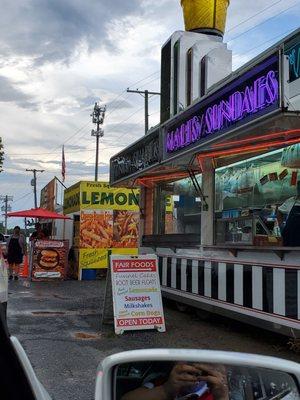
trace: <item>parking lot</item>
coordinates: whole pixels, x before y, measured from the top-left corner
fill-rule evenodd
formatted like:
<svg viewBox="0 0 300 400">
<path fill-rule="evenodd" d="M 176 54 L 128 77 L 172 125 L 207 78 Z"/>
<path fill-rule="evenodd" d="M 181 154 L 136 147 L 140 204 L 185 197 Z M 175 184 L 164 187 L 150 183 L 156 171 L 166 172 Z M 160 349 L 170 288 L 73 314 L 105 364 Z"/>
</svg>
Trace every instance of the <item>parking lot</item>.
<svg viewBox="0 0 300 400">
<path fill-rule="evenodd" d="M 67 282 L 33 283 L 27 288 L 20 282 L 11 282 L 9 288 L 8 321 L 10 332 L 20 340 L 30 359 L 39 378 L 54 399 L 59 400 L 88 400 L 93 399 L 95 377 L 97 365 L 105 356 L 122 351 L 141 348 L 166 347 L 229 350 L 270 355 L 298 361 L 300 357 L 288 348 L 288 339 L 254 328 L 228 320 L 214 317 L 207 320 L 200 320 L 192 310 L 181 313 L 170 303 L 165 304 L 165 313 L 167 328 L 167 333 L 159 333 L 154 331 L 132 332 L 117 337 L 110 325 L 100 331 L 101 310 L 104 293 L 105 281 L 86 282 L 66 281 Z"/>
</svg>

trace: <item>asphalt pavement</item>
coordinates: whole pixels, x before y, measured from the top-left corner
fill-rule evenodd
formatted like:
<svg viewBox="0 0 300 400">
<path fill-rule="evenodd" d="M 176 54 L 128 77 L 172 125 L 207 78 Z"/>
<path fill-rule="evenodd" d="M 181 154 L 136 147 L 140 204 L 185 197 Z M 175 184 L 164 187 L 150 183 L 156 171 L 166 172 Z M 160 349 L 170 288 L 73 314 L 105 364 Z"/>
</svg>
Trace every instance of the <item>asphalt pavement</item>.
<svg viewBox="0 0 300 400">
<path fill-rule="evenodd" d="M 214 317 L 204 321 L 196 317 L 194 312 L 179 312 L 169 303 L 165 303 L 165 313 L 167 328 L 167 333 L 159 333 L 154 331 L 132 332 L 116 337 L 112 326 L 107 326 L 100 332 L 101 311 L 105 285 L 105 281 L 76 281 L 33 283 L 27 288 L 20 282 L 9 282 L 8 324 L 10 332 L 18 338 L 24 347 L 39 378 L 54 400 L 92 400 L 94 396 L 94 388 L 97 364 L 106 356 L 118 352 L 132 349 L 162 347 L 213 349 L 238 351 L 276 356 L 300 362 L 300 356 L 289 350 L 287 339 L 269 332 L 220 318 Z"/>
</svg>

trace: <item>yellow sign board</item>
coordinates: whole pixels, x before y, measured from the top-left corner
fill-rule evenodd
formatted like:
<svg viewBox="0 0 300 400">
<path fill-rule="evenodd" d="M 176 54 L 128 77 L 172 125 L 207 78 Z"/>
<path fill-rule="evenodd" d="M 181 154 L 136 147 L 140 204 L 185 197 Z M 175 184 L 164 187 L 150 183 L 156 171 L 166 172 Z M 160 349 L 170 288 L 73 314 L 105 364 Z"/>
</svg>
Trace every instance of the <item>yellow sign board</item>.
<svg viewBox="0 0 300 400">
<path fill-rule="evenodd" d="M 64 191 L 64 213 L 69 214 L 83 210 L 116 210 L 139 211 L 139 189 L 133 189 L 133 190 L 122 188 L 112 187 L 106 182 L 82 181 Z"/>
<path fill-rule="evenodd" d="M 133 190 L 121 188 L 111 187 L 105 182 L 81 182 L 80 189 L 81 189 L 80 198 L 80 202 L 81 210 L 87 209 L 100 210 L 116 210 L 139 211 L 139 190 L 137 189 Z"/>
<path fill-rule="evenodd" d="M 102 269 L 108 267 L 108 249 L 79 249 L 79 269 Z M 125 255 L 138 255 L 138 248 L 115 248 L 111 250 L 112 254 Z"/>
<path fill-rule="evenodd" d="M 168 213 L 172 213 L 174 209 L 174 200 L 172 195 L 167 195 L 165 199 L 166 203 L 166 207 L 165 211 Z"/>
<path fill-rule="evenodd" d="M 80 182 L 78 182 L 78 183 L 65 190 L 64 195 L 64 201 L 63 208 L 64 214 L 69 214 L 80 211 Z"/>
<path fill-rule="evenodd" d="M 105 249 L 80 249 L 79 254 L 79 265 L 80 269 L 96 269 L 107 268 L 108 262 L 108 251 Z"/>
<path fill-rule="evenodd" d="M 104 182 L 86 181 L 82 181 L 65 190 L 64 199 L 64 213 L 69 214 L 78 213 L 80 220 L 76 225 L 74 242 L 75 246 L 79 247 L 79 269 L 99 269 L 108 267 L 108 252 L 110 248 L 113 254 L 128 255 L 138 255 L 139 215 L 139 189 L 132 190 L 123 188 L 110 187 L 108 183 Z"/>
</svg>

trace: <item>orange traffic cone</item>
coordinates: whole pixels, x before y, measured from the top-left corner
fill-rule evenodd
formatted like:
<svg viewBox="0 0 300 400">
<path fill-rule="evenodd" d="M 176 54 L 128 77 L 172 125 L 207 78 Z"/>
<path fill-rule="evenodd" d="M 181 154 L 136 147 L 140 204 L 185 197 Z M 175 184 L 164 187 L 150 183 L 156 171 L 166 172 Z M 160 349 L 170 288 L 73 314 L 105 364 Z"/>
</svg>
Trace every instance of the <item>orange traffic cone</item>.
<svg viewBox="0 0 300 400">
<path fill-rule="evenodd" d="M 24 257 L 23 264 L 21 264 L 20 269 L 20 276 L 24 278 L 28 278 L 29 276 L 29 268 L 28 257 L 26 254 Z"/>
</svg>

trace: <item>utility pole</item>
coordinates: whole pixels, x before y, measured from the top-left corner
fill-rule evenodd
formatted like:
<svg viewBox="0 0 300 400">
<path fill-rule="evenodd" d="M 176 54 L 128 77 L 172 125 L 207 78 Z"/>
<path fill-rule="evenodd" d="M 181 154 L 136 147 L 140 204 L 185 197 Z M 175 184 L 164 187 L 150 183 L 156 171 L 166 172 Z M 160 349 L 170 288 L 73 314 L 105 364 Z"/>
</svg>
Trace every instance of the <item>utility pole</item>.
<svg viewBox="0 0 300 400">
<path fill-rule="evenodd" d="M 97 128 L 95 132 L 94 128 L 91 132 L 91 136 L 97 137 L 96 138 L 96 148 L 95 169 L 95 181 L 98 181 L 98 173 L 99 145 L 99 138 L 104 136 L 104 130 L 100 128 L 100 125 L 103 125 L 105 116 L 106 108 L 106 106 L 102 107 L 99 106 L 96 102 L 94 108 L 92 115 L 91 113 L 92 118 L 92 122 L 95 124 Z"/>
<path fill-rule="evenodd" d="M 44 172 L 44 170 L 32 169 L 26 169 L 27 172 L 33 172 L 33 175 L 34 177 L 31 182 L 31 186 L 35 187 L 34 188 L 34 205 L 36 209 L 37 207 L 37 180 L 36 176 L 37 172 L 41 172 L 40 173 Z"/>
<path fill-rule="evenodd" d="M 128 87 L 127 92 L 128 93 L 137 93 L 143 96 L 145 100 L 145 135 L 146 135 L 149 129 L 149 95 L 161 95 L 161 93 L 157 92 L 152 92 L 147 90 L 143 91 L 138 90 L 130 90 Z"/>
<path fill-rule="evenodd" d="M 4 206 L 1 207 L 1 211 L 4 211 L 5 221 L 5 234 L 7 234 L 7 221 L 8 217 L 7 215 L 10 210 L 11 212 L 11 207 L 8 203 L 9 201 L 13 201 L 13 196 L 3 195 L 5 196 L 0 196 L 0 200 L 4 202 Z"/>
</svg>

